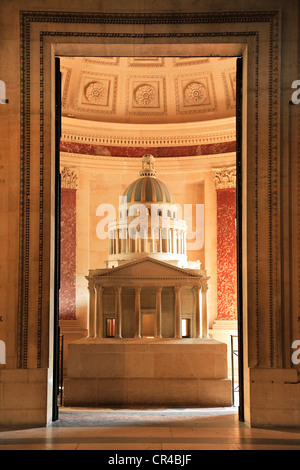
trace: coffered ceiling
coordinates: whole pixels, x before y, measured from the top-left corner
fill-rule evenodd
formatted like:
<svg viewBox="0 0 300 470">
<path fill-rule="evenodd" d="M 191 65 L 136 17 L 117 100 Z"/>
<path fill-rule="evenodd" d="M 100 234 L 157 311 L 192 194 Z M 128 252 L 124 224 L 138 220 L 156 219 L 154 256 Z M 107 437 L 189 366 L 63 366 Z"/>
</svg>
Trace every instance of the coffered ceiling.
<svg viewBox="0 0 300 470">
<path fill-rule="evenodd" d="M 152 57 L 61 57 L 62 89 L 62 150 L 67 152 L 112 155 L 140 156 L 143 151 L 152 150 L 158 156 L 195 155 L 211 151 L 204 145 L 230 143 L 229 148 L 231 152 L 235 141 L 235 124 L 236 102 L 235 96 L 236 76 L 236 58 L 202 57 Z"/>
<path fill-rule="evenodd" d="M 102 122 L 144 124 L 192 122 L 231 117 L 235 115 L 235 96 L 236 58 L 155 57 L 116 57 L 88 58 L 61 58 L 62 84 L 62 114 L 80 119 Z"/>
</svg>

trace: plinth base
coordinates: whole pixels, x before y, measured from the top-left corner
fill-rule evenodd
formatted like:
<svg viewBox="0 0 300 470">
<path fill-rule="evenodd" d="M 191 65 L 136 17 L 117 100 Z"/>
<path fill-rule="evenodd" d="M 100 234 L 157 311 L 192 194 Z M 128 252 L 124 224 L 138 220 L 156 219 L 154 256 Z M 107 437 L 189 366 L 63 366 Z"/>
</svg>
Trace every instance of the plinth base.
<svg viewBox="0 0 300 470">
<path fill-rule="evenodd" d="M 227 378 L 227 345 L 214 340 L 187 339 L 175 340 L 139 340 L 129 339 L 115 340 L 104 339 L 102 340 L 82 340 L 69 345 L 68 360 L 68 375 L 64 383 L 64 406 L 71 406 L 147 405 L 164 406 L 197 406 L 201 407 L 232 406 L 232 401 L 231 381 Z"/>
</svg>

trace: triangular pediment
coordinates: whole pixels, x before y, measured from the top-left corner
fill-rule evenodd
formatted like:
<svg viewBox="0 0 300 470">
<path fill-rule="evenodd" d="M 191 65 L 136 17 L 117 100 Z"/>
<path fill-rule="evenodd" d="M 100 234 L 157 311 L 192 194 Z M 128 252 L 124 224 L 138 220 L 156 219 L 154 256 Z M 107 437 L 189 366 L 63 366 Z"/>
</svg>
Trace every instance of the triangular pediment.
<svg viewBox="0 0 300 470">
<path fill-rule="evenodd" d="M 193 273 L 189 270 L 185 269 L 151 258 L 144 258 L 140 260 L 135 260 L 122 265 L 115 268 L 107 269 L 101 273 L 97 272 L 97 277 L 107 278 L 105 277 L 114 278 L 140 278 L 147 279 L 145 278 L 168 279 L 176 279 L 180 278 L 184 279 L 191 278 L 198 279 L 204 276 L 198 272 Z"/>
</svg>

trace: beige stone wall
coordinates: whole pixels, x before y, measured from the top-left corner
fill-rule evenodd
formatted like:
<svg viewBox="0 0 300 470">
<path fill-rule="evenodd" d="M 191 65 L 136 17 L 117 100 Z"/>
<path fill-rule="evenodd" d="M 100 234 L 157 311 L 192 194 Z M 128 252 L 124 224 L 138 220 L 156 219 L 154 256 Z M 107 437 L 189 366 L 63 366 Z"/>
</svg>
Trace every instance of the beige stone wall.
<svg viewBox="0 0 300 470">
<path fill-rule="evenodd" d="M 0 105 L 0 215 L 1 219 L 0 276 L 0 290 L 1 306 L 0 339 L 5 340 L 7 348 L 7 369 L 16 373 L 15 383 L 22 380 L 24 369 L 48 369 L 51 377 L 53 306 L 53 163 L 54 159 L 53 136 L 53 62 L 54 54 L 91 54 L 91 46 L 95 54 L 114 55 L 118 54 L 131 55 L 145 54 L 244 55 L 243 170 L 243 297 L 245 389 L 246 422 L 253 425 L 299 425 L 299 402 L 290 399 L 288 409 L 283 404 L 298 390 L 296 368 L 291 362 L 291 341 L 299 338 L 299 203 L 299 107 L 291 105 L 291 83 L 299 77 L 299 1 L 267 0 L 262 4 L 259 0 L 222 2 L 217 0 L 193 2 L 185 1 L 147 2 L 133 1 L 130 5 L 131 14 L 139 13 L 128 21 L 116 14 L 128 11 L 128 4 L 113 1 L 103 4 L 89 0 L 83 5 L 77 0 L 42 2 L 35 0 L 2 0 L 0 6 L 0 79 L 6 82 L 8 105 Z M 45 394 L 46 387 L 41 391 L 35 388 L 29 400 L 36 401 L 39 397 L 41 407 L 46 411 L 51 408 L 51 393 Z M 20 413 L 16 415 L 1 413 L 1 423 L 33 423 L 32 416 Z M 261 398 L 266 392 L 276 408 L 271 410 Z M 168 15 L 149 19 L 141 14 L 163 12 Z M 0 410 L 11 410 L 1 394 Z M 37 418 L 41 424 L 50 419 L 46 412 Z M 293 380 L 286 386 L 286 370 L 293 375 Z M 254 370 L 265 370 L 273 373 L 252 374 Z M 77 10 L 82 13 L 69 21 Z M 2 384 L 10 379 L 1 375 Z M 21 394 L 23 389 L 15 387 L 15 392 Z M 102 15 L 110 12 L 114 13 L 110 18 Z M 92 14 L 85 17 L 82 9 Z M 28 376 L 28 381 L 34 383 L 33 377 Z M 168 16 L 172 11 L 179 16 Z"/>
</svg>

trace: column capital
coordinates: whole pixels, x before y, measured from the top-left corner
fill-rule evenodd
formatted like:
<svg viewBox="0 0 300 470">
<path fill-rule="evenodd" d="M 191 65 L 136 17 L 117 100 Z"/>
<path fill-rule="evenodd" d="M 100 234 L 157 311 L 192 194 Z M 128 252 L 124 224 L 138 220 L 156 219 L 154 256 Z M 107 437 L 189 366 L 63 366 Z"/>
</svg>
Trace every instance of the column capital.
<svg viewBox="0 0 300 470">
<path fill-rule="evenodd" d="M 156 293 L 161 293 L 162 291 L 163 286 L 156 286 Z"/>
<path fill-rule="evenodd" d="M 103 287 L 102 285 L 97 285 L 96 283 L 95 287 L 97 291 L 97 292 L 102 293 L 104 288 Z"/>
<path fill-rule="evenodd" d="M 216 190 L 223 189 L 229 189 L 236 188 L 236 168 L 224 168 L 222 169 L 214 172 L 214 174 Z"/>
<path fill-rule="evenodd" d="M 116 292 L 121 292 L 122 291 L 122 287 L 124 286 L 114 286 L 115 293 Z"/>
<path fill-rule="evenodd" d="M 91 291 L 95 290 L 95 284 L 94 280 L 90 279 L 89 280 L 88 285 L 88 289 Z"/>
<path fill-rule="evenodd" d="M 136 286 L 134 287 L 135 293 L 140 293 L 142 289 L 142 287 L 140 286 Z"/>
<path fill-rule="evenodd" d="M 179 294 L 180 290 L 181 292 L 182 286 L 174 286 L 174 290 L 177 294 L 177 291 Z"/>
<path fill-rule="evenodd" d="M 62 168 L 61 169 L 61 187 L 64 189 L 71 189 L 76 190 L 78 189 L 79 181 L 79 174 L 77 168 L 64 167 Z"/>
<path fill-rule="evenodd" d="M 202 286 L 201 284 L 201 290 L 204 294 L 205 293 L 208 291 L 208 285 L 207 284 L 203 284 Z"/>
<path fill-rule="evenodd" d="M 193 287 L 193 291 L 197 293 L 200 293 L 201 287 L 200 285 L 197 285 Z"/>
</svg>

